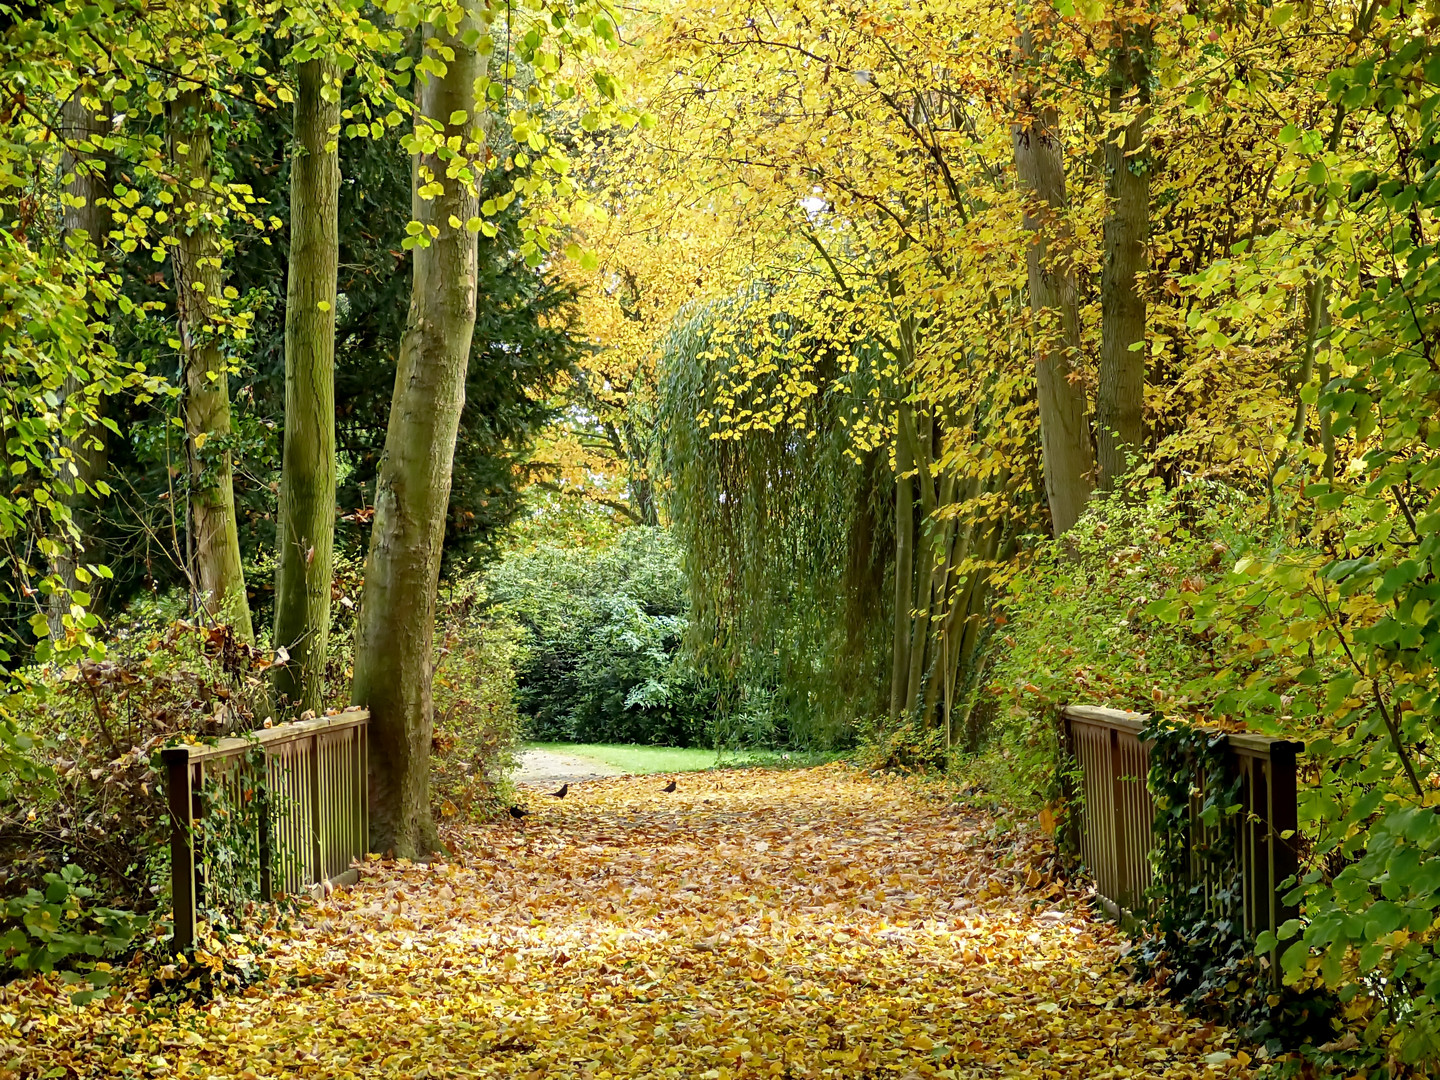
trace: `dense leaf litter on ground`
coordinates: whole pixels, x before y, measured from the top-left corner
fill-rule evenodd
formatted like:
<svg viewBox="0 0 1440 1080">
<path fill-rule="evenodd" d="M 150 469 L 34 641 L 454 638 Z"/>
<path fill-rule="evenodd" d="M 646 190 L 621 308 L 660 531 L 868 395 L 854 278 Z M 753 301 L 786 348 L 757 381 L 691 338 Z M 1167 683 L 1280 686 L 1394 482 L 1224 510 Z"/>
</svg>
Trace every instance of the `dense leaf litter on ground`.
<svg viewBox="0 0 1440 1080">
<path fill-rule="evenodd" d="M 158 1007 L 120 978 L 110 1001 L 76 1009 L 56 977 L 13 984 L 0 997 L 0 1074 L 28 1077 L 476 1077 L 877 1078 L 1249 1076 L 1253 1065 L 1229 1032 L 1193 1018 L 1127 981 L 1115 964 L 1123 943 L 1111 926 L 1091 919 L 1083 899 L 1049 878 L 1039 838 L 997 834 L 985 817 L 905 782 L 834 765 L 795 772 L 743 770 L 698 775 L 666 795 L 660 778 L 614 778 L 574 786 L 565 802 L 529 795 L 532 816 L 455 834 L 456 854 L 432 865 L 369 862 L 360 883 L 304 910 L 294 931 L 274 942 L 267 979 L 240 992 L 198 1004 Z"/>
</svg>

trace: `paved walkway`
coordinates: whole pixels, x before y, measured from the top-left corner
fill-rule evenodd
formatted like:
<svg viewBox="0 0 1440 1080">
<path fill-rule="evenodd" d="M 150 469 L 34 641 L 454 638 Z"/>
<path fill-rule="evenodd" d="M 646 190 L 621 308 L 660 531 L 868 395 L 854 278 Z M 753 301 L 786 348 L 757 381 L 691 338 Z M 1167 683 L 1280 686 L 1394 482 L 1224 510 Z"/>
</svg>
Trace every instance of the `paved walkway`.
<svg viewBox="0 0 1440 1080">
<path fill-rule="evenodd" d="M 527 787 L 540 788 L 555 788 L 565 783 L 578 783 L 603 777 L 623 775 L 624 770 L 593 759 L 542 749 L 530 749 L 520 753 L 518 769 L 511 776 L 517 784 Z"/>
</svg>

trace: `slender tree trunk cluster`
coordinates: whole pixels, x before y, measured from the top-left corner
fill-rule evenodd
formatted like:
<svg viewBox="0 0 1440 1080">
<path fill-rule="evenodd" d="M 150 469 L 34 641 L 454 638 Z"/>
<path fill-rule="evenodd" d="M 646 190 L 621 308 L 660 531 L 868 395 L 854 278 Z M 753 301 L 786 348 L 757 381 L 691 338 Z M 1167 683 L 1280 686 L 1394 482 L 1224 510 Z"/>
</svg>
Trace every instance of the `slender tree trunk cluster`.
<svg viewBox="0 0 1440 1080">
<path fill-rule="evenodd" d="M 1035 27 L 1022 28 L 1015 50 L 1019 75 L 1012 132 L 1015 174 L 1024 202 L 1022 225 L 1032 238 L 1025 253 L 1044 489 L 1054 536 L 1061 536 L 1080 519 L 1095 487 L 1114 488 L 1144 446 L 1145 333 L 1147 317 L 1144 276 L 1148 260 L 1150 161 L 1145 142 L 1150 96 L 1151 28 L 1136 24 L 1118 30 L 1109 68 L 1109 110 L 1112 126 L 1105 143 L 1106 197 L 1101 294 L 1101 351 L 1093 420 L 1083 379 L 1078 283 L 1065 216 L 1067 207 L 1064 152 L 1056 108 L 1041 98 L 1031 71 L 1037 62 L 1039 33 Z M 916 717 L 928 728 L 942 722 L 947 747 L 966 726 L 989 601 L 989 567 L 1007 556 L 1017 538 L 1005 523 L 976 516 L 986 497 L 1009 484 L 1009 475 L 962 481 L 940 468 L 942 418 L 936 411 L 924 416 L 906 399 L 896 413 L 894 599 L 890 718 Z"/>
<path fill-rule="evenodd" d="M 939 412 L 901 402 L 897 418 L 896 493 L 891 720 L 912 716 L 926 728 L 941 727 L 947 748 L 954 741 L 968 714 L 969 689 L 974 683 L 990 595 L 988 582 L 991 565 L 1013 545 L 1014 532 L 1005 521 L 983 516 L 982 507 L 1010 483 L 1005 469 L 985 478 L 963 477 L 941 465 L 946 438 L 974 438 L 973 416 L 960 419 L 950 430 Z"/>
<path fill-rule="evenodd" d="M 1152 32 L 1148 24 L 1131 23 L 1117 29 L 1108 72 L 1110 130 L 1106 134 L 1104 154 L 1106 202 L 1101 280 L 1101 349 L 1092 426 L 1078 361 L 1081 343 L 1076 272 L 1066 249 L 1064 152 L 1055 108 L 1041 101 L 1028 71 L 1038 60 L 1036 27 L 1022 29 L 1015 48 L 1021 77 L 1013 136 L 1017 180 L 1027 200 L 1022 226 L 1035 237 L 1027 250 L 1027 284 L 1034 319 L 1035 366 L 1043 468 L 1053 533 L 1059 537 L 1079 519 L 1095 486 L 1112 490 L 1145 446 L 1146 312 L 1145 281 L 1150 233 L 1150 158 L 1145 140 L 1150 104 Z"/>
<path fill-rule="evenodd" d="M 429 807 L 428 762 L 432 723 L 433 622 L 453 460 L 476 313 L 478 196 L 469 168 L 483 138 L 474 86 L 482 69 L 468 20 L 452 36 L 444 27 L 426 27 L 427 47 L 445 74 L 420 76 L 416 93 L 421 116 L 443 126 L 445 143 L 412 163 L 412 210 L 429 243 L 415 248 L 411 310 L 401 346 L 385 450 L 379 469 L 364 591 L 357 630 L 352 700 L 371 709 L 370 747 L 371 849 L 421 857 L 439 845 Z M 287 712 L 318 711 L 324 707 L 324 673 L 330 622 L 336 482 L 334 376 L 338 254 L 340 68 L 334 60 L 317 55 L 296 66 L 288 286 L 285 328 L 286 402 L 277 532 L 274 688 Z M 241 565 L 229 444 L 231 421 L 223 331 L 220 186 L 214 183 L 211 129 L 221 119 L 207 91 L 180 92 L 167 111 L 167 148 L 179 193 L 172 234 L 177 315 L 184 365 L 184 409 L 189 487 L 186 530 L 195 601 L 214 617 L 228 619 L 241 639 L 254 642 Z M 97 219 L 76 219 L 73 229 L 104 232 Z"/>
</svg>

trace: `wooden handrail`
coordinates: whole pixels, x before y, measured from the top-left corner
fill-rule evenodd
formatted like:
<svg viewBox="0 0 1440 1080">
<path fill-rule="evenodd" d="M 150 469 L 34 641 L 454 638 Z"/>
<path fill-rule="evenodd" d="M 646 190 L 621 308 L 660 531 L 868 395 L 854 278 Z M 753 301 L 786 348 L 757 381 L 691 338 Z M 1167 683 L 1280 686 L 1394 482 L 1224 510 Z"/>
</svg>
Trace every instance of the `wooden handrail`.
<svg viewBox="0 0 1440 1080">
<path fill-rule="evenodd" d="M 184 752 L 188 761 L 193 763 L 211 759 L 238 756 L 245 753 L 258 744 L 266 747 L 300 740 L 320 731 L 354 727 L 368 722 L 369 710 L 357 707 L 350 707 L 340 713 L 258 729 L 243 736 L 221 738 L 212 743 L 179 744 L 165 748 L 161 753 Z"/>
<path fill-rule="evenodd" d="M 1066 705 L 1061 710 L 1065 716 L 1104 724 L 1139 735 L 1151 718 L 1151 714 L 1089 705 Z M 1304 742 L 1288 739 L 1265 736 L 1248 732 L 1231 732 L 1201 724 L 1194 724 L 1196 729 L 1224 736 L 1230 748 L 1257 754 L 1267 754 L 1275 747 L 1283 744 L 1297 753 L 1304 751 Z"/>
</svg>

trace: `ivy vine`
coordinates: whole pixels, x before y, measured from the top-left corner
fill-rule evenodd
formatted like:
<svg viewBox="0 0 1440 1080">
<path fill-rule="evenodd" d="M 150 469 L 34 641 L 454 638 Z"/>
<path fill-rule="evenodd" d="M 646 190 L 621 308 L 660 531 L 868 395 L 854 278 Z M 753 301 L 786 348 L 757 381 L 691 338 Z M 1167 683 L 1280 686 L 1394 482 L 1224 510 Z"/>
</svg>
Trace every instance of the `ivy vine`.
<svg viewBox="0 0 1440 1080">
<path fill-rule="evenodd" d="M 1156 872 L 1147 896 L 1152 930 L 1136 952 L 1142 976 L 1161 978 L 1186 1009 L 1223 1019 L 1275 1054 L 1324 1032 L 1333 1003 L 1323 996 L 1279 986 L 1268 959 L 1258 955 L 1254 940 L 1245 933 L 1240 848 L 1242 818 L 1241 777 L 1235 768 L 1224 735 L 1166 718 L 1152 716 L 1139 737 L 1150 742 L 1148 784 L 1155 803 L 1153 862 Z"/>
<path fill-rule="evenodd" d="M 253 905 L 261 901 L 262 859 L 261 833 L 269 796 L 264 749 L 257 744 L 251 747 L 240 760 L 221 763 L 200 790 L 201 814 L 197 821 L 198 845 L 204 859 L 204 887 L 202 897 L 203 916 L 213 923 L 240 920 Z"/>
</svg>

